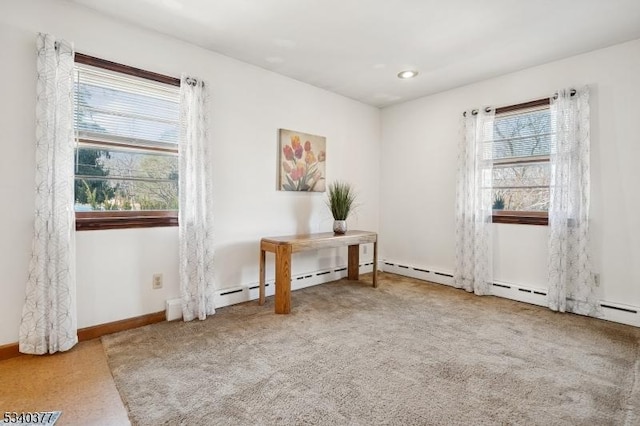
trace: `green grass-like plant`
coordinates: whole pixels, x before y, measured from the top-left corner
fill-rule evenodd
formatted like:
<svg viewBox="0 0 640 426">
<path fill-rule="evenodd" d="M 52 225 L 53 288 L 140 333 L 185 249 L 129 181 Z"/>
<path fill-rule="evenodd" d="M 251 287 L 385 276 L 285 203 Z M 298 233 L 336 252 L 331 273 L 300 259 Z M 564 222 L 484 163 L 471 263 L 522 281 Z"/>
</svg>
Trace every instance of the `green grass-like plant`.
<svg viewBox="0 0 640 426">
<path fill-rule="evenodd" d="M 328 199 L 327 204 L 332 213 L 334 220 L 346 220 L 349 214 L 355 207 L 356 194 L 352 186 L 348 183 L 340 181 L 336 181 L 328 185 Z"/>
<path fill-rule="evenodd" d="M 505 207 L 505 201 L 502 195 L 501 194 L 497 194 L 494 199 L 492 207 L 493 210 L 503 210 Z"/>
</svg>

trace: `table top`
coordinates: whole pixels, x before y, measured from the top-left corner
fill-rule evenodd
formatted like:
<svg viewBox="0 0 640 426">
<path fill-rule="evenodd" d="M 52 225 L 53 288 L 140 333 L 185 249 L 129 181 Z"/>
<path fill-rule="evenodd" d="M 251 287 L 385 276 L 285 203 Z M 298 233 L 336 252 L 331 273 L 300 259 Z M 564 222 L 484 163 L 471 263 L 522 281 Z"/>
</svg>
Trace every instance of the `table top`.
<svg viewBox="0 0 640 426">
<path fill-rule="evenodd" d="M 270 245 L 291 245 L 293 251 L 301 251 L 307 249 L 311 249 L 331 247 L 336 247 L 346 245 L 366 243 L 372 243 L 377 241 L 377 233 L 369 231 L 352 230 L 354 231 L 348 231 L 344 234 L 336 234 L 332 232 L 292 235 L 288 236 L 266 237 L 262 238 L 261 242 Z"/>
</svg>

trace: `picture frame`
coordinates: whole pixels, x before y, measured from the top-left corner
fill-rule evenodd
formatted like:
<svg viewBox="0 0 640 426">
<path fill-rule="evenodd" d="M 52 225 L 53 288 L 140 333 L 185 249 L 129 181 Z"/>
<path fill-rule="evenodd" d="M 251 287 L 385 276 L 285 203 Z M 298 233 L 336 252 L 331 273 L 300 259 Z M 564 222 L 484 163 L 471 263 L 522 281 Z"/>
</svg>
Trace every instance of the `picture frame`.
<svg viewBox="0 0 640 426">
<path fill-rule="evenodd" d="M 278 161 L 278 190 L 283 191 L 308 192 L 326 192 L 326 137 L 287 129 L 278 129 L 278 146 L 279 150 Z"/>
</svg>

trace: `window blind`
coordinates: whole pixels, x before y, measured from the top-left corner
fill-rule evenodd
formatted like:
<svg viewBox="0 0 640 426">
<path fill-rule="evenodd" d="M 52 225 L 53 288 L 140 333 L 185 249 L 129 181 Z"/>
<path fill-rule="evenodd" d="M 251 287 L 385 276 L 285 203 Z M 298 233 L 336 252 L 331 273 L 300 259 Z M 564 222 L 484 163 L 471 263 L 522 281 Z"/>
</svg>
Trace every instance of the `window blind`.
<svg viewBox="0 0 640 426">
<path fill-rule="evenodd" d="M 111 145 L 132 146 L 177 150 L 179 113 L 179 87 L 169 85 L 119 73 L 109 71 L 82 64 L 76 64 L 76 111 L 75 122 L 78 140 L 88 143 L 105 142 Z"/>
<path fill-rule="evenodd" d="M 485 141 L 484 155 L 487 160 L 492 159 L 495 164 L 503 163 L 524 162 L 540 160 L 548 157 L 552 148 L 553 135 L 552 131 L 553 125 L 548 106 L 545 106 L 497 115 L 493 124 L 492 132 L 485 132 L 485 134 L 493 135 L 491 139 Z"/>
</svg>

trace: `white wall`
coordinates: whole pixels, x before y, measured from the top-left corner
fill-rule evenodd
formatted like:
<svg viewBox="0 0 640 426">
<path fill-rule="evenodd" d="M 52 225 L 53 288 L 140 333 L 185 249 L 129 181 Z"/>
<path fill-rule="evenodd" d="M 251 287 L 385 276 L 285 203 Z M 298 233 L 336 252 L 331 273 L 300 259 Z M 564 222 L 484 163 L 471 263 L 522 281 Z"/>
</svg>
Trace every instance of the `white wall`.
<svg viewBox="0 0 640 426">
<path fill-rule="evenodd" d="M 4 58 L 0 73 L 0 124 L 3 152 L 0 158 L 0 198 L 4 205 L 0 215 L 0 345 L 17 341 L 19 325 L 30 253 L 33 219 L 35 80 L 35 36 L 37 32 L 47 32 L 74 42 L 77 51 L 160 73 L 177 76 L 185 71 L 205 79 L 211 92 L 209 117 L 215 191 L 214 210 L 216 246 L 216 287 L 220 289 L 257 282 L 259 237 L 331 230 L 332 219 L 324 203 L 324 195 L 276 192 L 277 128 L 286 128 L 327 136 L 327 175 L 329 180 L 346 179 L 354 183 L 360 194 L 360 209 L 349 221 L 350 229 L 378 230 L 380 111 L 375 108 L 158 34 L 142 30 L 98 15 L 85 8 L 64 2 L 29 0 L 4 0 L 0 5 L 0 48 Z M 177 228 L 87 231 L 77 233 L 78 315 L 80 328 L 163 310 L 165 300 L 179 296 L 177 277 Z M 346 264 L 346 250 L 337 249 L 294 255 L 293 274 Z M 164 289 L 151 290 L 152 273 L 164 273 Z M 268 256 L 267 277 L 273 276 L 271 260 Z"/>
<path fill-rule="evenodd" d="M 626 43 L 433 95 L 382 110 L 381 185 L 381 237 L 383 258 L 415 266 L 452 272 L 454 260 L 454 204 L 457 146 L 459 138 L 460 115 L 464 110 L 485 105 L 504 106 L 549 96 L 562 87 L 591 85 L 592 240 L 595 270 L 601 274 L 600 296 L 607 301 L 640 306 L 640 191 L 637 187 L 640 183 L 640 135 L 637 124 L 640 119 L 640 40 Z M 539 226 L 494 224 L 495 280 L 546 288 L 547 227 Z"/>
</svg>

